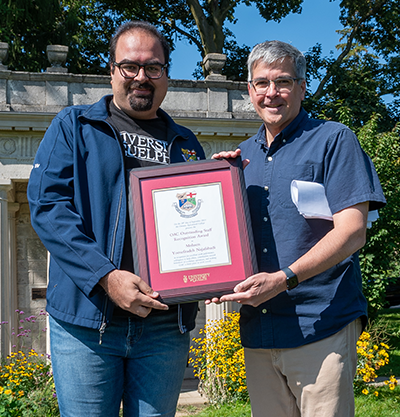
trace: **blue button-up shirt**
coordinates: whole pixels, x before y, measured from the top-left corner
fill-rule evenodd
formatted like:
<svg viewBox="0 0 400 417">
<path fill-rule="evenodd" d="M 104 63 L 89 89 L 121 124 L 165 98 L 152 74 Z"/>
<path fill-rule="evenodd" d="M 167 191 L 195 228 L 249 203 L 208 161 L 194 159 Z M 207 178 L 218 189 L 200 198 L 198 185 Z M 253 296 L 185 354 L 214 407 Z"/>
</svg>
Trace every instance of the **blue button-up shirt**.
<svg viewBox="0 0 400 417">
<path fill-rule="evenodd" d="M 275 272 L 291 264 L 307 252 L 333 228 L 333 221 L 317 219 L 306 219 L 300 214 L 292 201 L 290 188 L 292 180 L 313 181 L 324 185 L 327 199 L 332 213 L 366 201 L 370 201 L 370 211 L 382 207 L 385 201 L 376 172 L 370 159 L 362 150 L 356 137 L 352 131 L 340 123 L 310 119 L 302 108 L 296 119 L 275 138 L 270 147 L 266 145 L 264 124 L 256 135 L 241 144 L 242 158 L 251 160 L 249 166 L 244 170 L 258 264 L 260 272 Z M 357 252 L 350 257 L 326 271 L 299 284 L 297 288 L 282 293 L 257 307 L 243 306 L 241 310 L 241 334 L 243 346 L 251 348 L 283 348 L 296 347 L 322 339 L 335 333 L 357 318 L 367 316 L 367 304 L 362 292 L 361 275 Z"/>
</svg>

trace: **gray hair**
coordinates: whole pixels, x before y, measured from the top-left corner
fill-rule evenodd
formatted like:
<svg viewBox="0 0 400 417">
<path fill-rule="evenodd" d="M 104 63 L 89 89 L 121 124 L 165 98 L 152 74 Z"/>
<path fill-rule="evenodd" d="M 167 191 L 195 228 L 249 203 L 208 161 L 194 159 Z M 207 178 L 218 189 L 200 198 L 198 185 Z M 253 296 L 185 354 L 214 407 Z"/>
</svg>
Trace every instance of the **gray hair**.
<svg viewBox="0 0 400 417">
<path fill-rule="evenodd" d="M 301 79 L 305 79 L 306 75 L 306 60 L 303 54 L 298 49 L 287 43 L 275 40 L 273 41 L 267 41 L 258 44 L 254 47 L 249 56 L 247 61 L 248 69 L 248 82 L 252 79 L 253 66 L 259 61 L 261 61 L 268 65 L 270 65 L 278 61 L 280 63 L 287 58 L 292 61 L 295 73 L 295 77 Z"/>
</svg>

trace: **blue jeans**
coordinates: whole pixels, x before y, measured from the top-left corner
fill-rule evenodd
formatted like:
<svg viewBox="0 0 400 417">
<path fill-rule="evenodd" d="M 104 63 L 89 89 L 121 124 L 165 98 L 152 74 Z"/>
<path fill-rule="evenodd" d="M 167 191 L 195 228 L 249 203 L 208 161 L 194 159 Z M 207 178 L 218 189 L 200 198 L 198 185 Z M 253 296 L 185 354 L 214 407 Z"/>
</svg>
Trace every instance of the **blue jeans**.
<svg viewBox="0 0 400 417">
<path fill-rule="evenodd" d="M 190 338 L 189 333 L 181 334 L 178 327 L 177 311 L 152 315 L 144 319 L 137 317 L 114 317 L 107 327 L 103 336 L 101 346 L 99 342 L 99 331 L 66 323 L 50 317 L 51 358 L 57 395 L 62 417 L 118 417 L 121 401 L 123 401 L 124 417 L 153 417 L 157 416 L 170 417 L 174 416 L 187 361 Z"/>
</svg>

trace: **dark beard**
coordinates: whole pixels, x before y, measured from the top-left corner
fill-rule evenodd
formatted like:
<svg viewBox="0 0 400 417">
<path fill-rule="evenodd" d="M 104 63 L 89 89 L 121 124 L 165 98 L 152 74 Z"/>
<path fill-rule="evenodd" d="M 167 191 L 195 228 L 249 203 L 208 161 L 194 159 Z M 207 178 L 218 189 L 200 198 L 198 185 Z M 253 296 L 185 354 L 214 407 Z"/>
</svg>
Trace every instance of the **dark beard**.
<svg viewBox="0 0 400 417">
<path fill-rule="evenodd" d="M 137 111 L 147 111 L 151 109 L 153 105 L 154 91 L 154 87 L 151 85 L 147 83 L 139 84 L 141 83 L 133 83 L 130 87 L 136 88 L 140 87 L 144 87 L 150 89 L 152 93 L 151 95 L 144 97 L 139 97 L 130 95 L 129 98 L 129 103 L 132 110 Z"/>
</svg>

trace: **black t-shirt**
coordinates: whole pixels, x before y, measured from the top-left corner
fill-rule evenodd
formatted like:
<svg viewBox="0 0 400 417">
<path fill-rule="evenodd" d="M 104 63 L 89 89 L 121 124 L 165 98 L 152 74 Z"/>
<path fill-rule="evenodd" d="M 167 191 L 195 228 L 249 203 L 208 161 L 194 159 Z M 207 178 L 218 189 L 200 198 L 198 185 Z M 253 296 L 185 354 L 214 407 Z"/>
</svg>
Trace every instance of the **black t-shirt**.
<svg viewBox="0 0 400 417">
<path fill-rule="evenodd" d="M 167 126 L 165 121 L 160 118 L 147 120 L 133 119 L 124 112 L 116 107 L 112 100 L 109 105 L 109 116 L 107 120 L 119 134 L 122 148 L 124 152 L 125 169 L 128 170 L 139 167 L 159 165 L 168 165 L 170 161 L 169 148 L 169 144 L 167 140 Z M 122 261 L 120 269 L 134 272 L 129 216 L 127 216 L 125 239 Z"/>
</svg>

